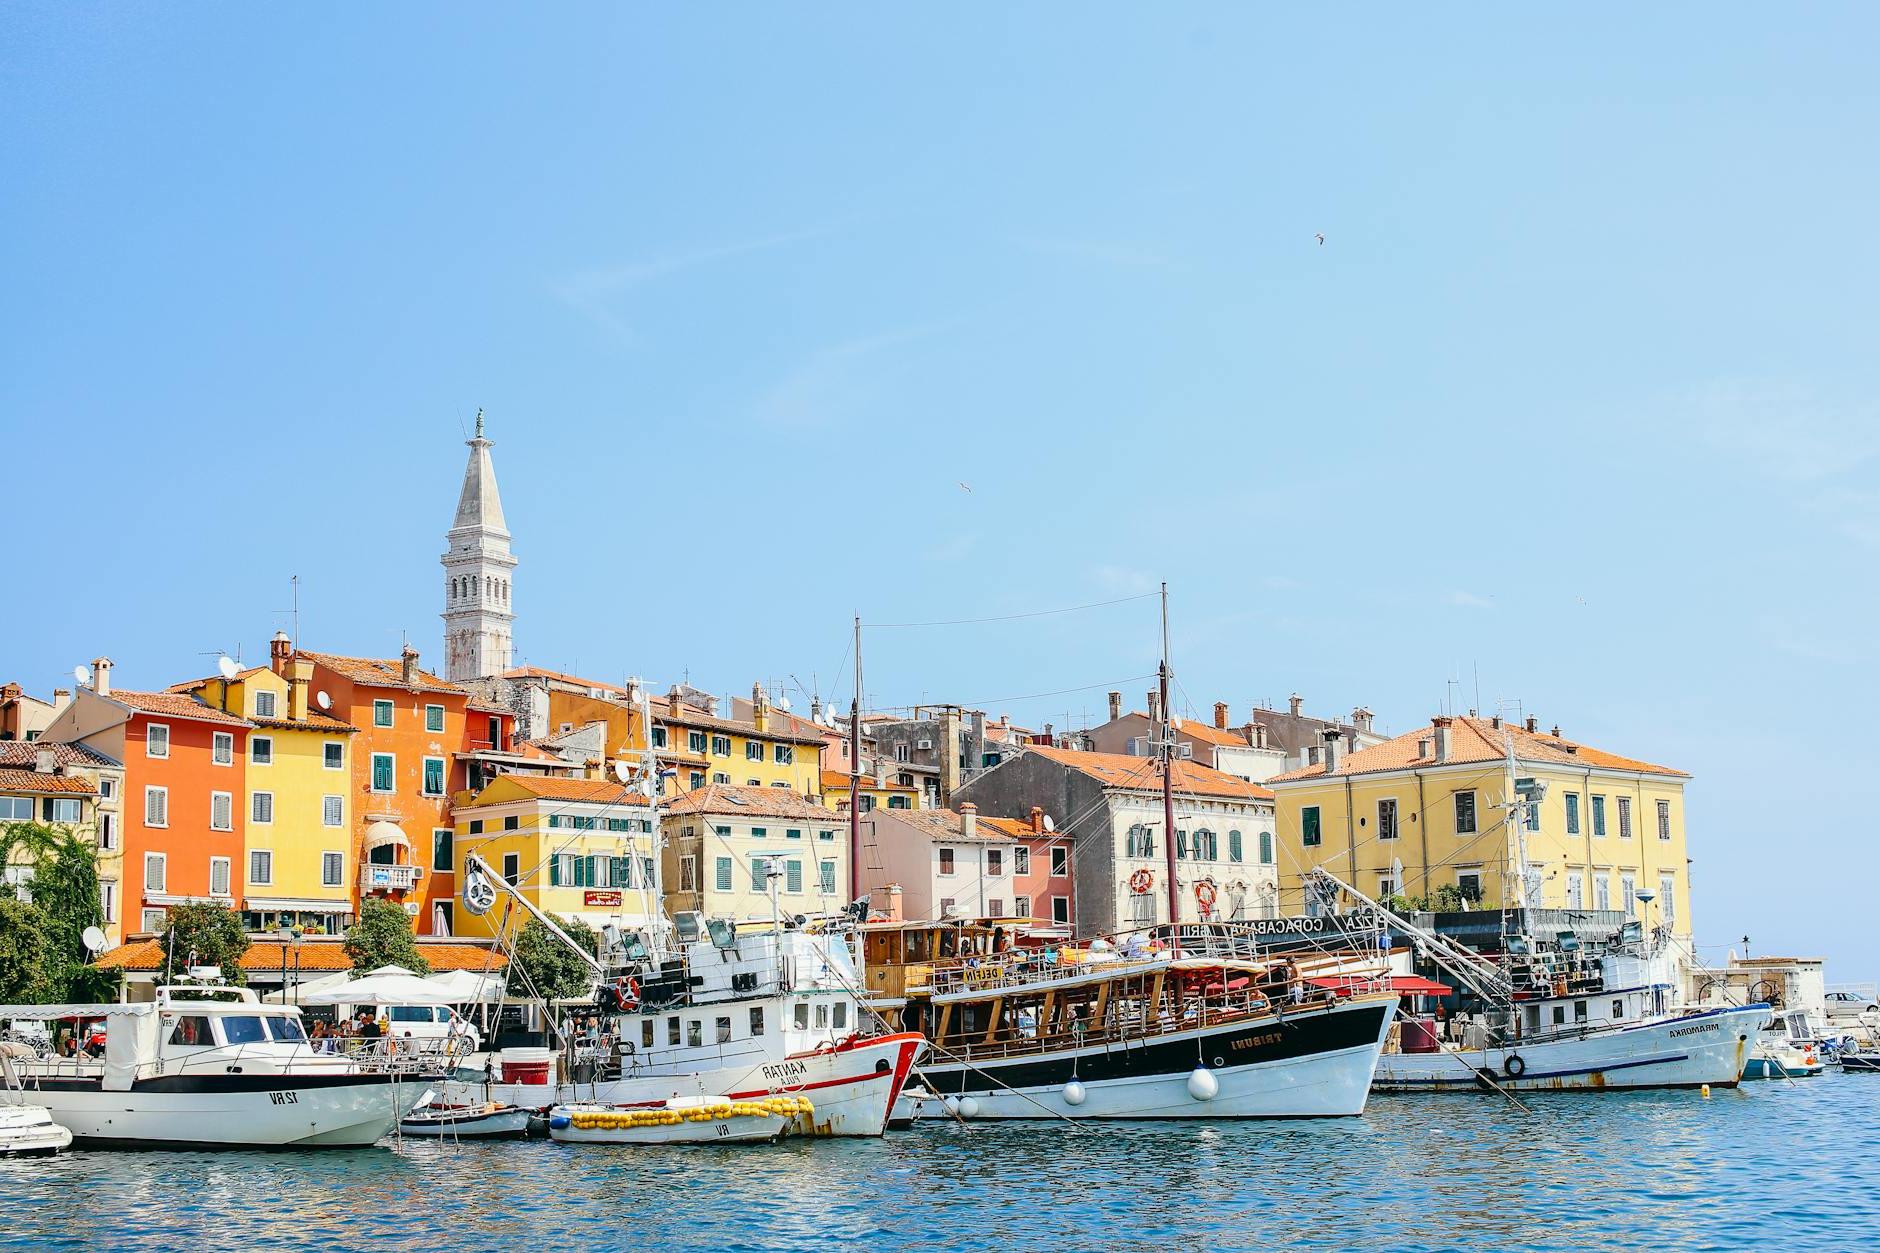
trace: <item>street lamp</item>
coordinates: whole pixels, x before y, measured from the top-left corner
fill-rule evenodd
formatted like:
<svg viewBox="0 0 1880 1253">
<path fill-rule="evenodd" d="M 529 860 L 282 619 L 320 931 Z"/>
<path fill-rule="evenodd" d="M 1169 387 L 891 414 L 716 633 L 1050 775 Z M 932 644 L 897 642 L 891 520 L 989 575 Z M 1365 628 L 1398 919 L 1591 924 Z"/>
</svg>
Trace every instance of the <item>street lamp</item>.
<svg viewBox="0 0 1880 1253">
<path fill-rule="evenodd" d="M 293 945 L 294 965 L 294 986 L 297 987 L 299 970 L 298 943 L 303 931 L 299 927 L 283 923 L 279 929 L 279 938 L 282 944 L 282 995 L 283 1003 L 289 1003 L 288 956 L 289 945 Z"/>
</svg>

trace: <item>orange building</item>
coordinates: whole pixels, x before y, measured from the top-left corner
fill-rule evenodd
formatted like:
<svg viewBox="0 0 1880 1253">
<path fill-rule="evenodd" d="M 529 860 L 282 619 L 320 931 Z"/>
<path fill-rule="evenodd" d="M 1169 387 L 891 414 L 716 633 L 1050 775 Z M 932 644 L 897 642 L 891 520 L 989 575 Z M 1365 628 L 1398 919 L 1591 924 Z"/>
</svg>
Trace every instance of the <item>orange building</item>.
<svg viewBox="0 0 1880 1253">
<path fill-rule="evenodd" d="M 110 684 L 111 661 L 95 660 L 91 687 L 82 687 L 40 738 L 50 741 L 82 744 L 123 763 L 124 928 L 127 933 L 161 931 L 168 906 L 205 899 L 240 909 L 240 868 L 243 856 L 245 775 L 249 722 L 209 706 L 187 693 L 116 691 Z"/>
</svg>

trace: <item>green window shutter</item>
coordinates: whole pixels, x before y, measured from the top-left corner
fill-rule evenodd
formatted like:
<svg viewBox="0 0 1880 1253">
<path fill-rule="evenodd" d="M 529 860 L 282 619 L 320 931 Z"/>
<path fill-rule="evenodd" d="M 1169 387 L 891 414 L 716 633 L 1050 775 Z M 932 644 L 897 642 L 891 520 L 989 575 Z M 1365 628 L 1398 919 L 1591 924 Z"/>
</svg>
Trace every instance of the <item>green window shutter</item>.
<svg viewBox="0 0 1880 1253">
<path fill-rule="evenodd" d="M 1313 806 L 1303 808 L 1301 813 L 1303 845 L 1316 847 L 1321 841 L 1321 816 L 1319 807 Z"/>
<path fill-rule="evenodd" d="M 802 893 L 803 887 L 802 864 L 800 860 L 792 859 L 786 862 L 786 891 L 790 893 Z"/>
<path fill-rule="evenodd" d="M 833 894 L 836 890 L 836 863 L 831 860 L 824 860 L 820 863 L 821 891 L 826 894 Z"/>
<path fill-rule="evenodd" d="M 549 858 L 549 880 L 550 886 L 561 886 L 562 876 L 562 859 L 558 854 Z"/>
<path fill-rule="evenodd" d="M 388 792 L 393 789 L 394 782 L 393 759 L 388 755 L 374 755 L 372 769 L 373 781 L 372 786 L 375 791 Z"/>
<path fill-rule="evenodd" d="M 631 859 L 625 856 L 611 857 L 610 876 L 611 885 L 618 888 L 627 888 L 633 886 L 631 879 Z"/>
<path fill-rule="evenodd" d="M 715 890 L 722 892 L 730 892 L 733 888 L 733 863 L 731 857 L 717 857 L 715 865 Z"/>
<path fill-rule="evenodd" d="M 1261 831 L 1259 835 L 1260 863 L 1270 865 L 1274 862 L 1273 849 L 1273 838 L 1271 832 Z"/>
</svg>

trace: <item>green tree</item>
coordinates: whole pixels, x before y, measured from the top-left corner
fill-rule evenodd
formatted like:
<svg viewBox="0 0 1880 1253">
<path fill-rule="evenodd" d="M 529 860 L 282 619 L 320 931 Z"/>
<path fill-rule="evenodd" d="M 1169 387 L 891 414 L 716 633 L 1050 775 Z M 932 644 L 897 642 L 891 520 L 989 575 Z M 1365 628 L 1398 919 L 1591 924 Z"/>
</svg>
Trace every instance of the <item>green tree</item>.
<svg viewBox="0 0 1880 1253">
<path fill-rule="evenodd" d="M 419 951 L 413 933 L 411 920 L 401 905 L 383 898 L 368 898 L 362 902 L 357 922 L 347 930 L 343 946 L 357 977 L 385 965 L 399 965 L 418 975 L 429 974 L 430 967 Z"/>
<path fill-rule="evenodd" d="M 247 980 L 240 961 L 249 947 L 249 937 L 239 913 L 228 907 L 208 901 L 170 907 L 160 939 L 165 961 L 165 970 L 179 977 L 191 966 L 219 966 L 227 983 L 244 985 Z"/>
<path fill-rule="evenodd" d="M 34 822 L 13 823 L 0 830 L 0 865 L 31 866 L 33 874 L 28 890 L 35 905 L 40 908 L 51 948 L 53 995 L 62 1000 L 89 1000 L 104 997 L 115 984 L 116 975 L 89 966 L 91 956 L 81 938 L 88 928 L 103 924 L 95 846 L 68 828 Z"/>
<path fill-rule="evenodd" d="M 53 976 L 57 960 L 44 909 L 0 893 L 0 1002 L 20 1004 L 50 1002 L 57 999 L 58 988 Z"/>
<path fill-rule="evenodd" d="M 531 917 L 518 934 L 507 972 L 507 988 L 511 995 L 549 999 L 582 995 L 595 985 L 593 970 L 537 919 Z M 565 933 L 592 954 L 599 953 L 599 936 L 585 922 L 557 918 L 557 923 Z"/>
</svg>

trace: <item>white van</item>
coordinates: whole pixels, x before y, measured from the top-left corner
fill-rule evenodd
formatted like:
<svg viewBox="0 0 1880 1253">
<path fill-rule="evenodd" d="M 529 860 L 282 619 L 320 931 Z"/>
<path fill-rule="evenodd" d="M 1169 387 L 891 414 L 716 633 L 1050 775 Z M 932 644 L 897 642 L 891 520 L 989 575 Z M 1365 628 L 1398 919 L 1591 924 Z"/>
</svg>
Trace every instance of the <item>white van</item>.
<svg viewBox="0 0 1880 1253">
<path fill-rule="evenodd" d="M 461 1056 L 481 1049 L 481 1037 L 474 1024 L 449 1006 L 435 1006 L 382 1004 L 368 1006 L 364 1005 L 349 1007 L 352 1014 L 367 1009 L 375 1018 L 386 1020 L 388 1037 L 394 1040 L 408 1037 L 422 1041 L 442 1041 L 448 1038 L 454 1040 L 454 1052 Z"/>
</svg>

